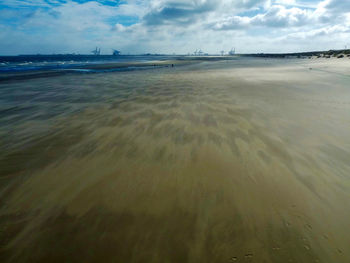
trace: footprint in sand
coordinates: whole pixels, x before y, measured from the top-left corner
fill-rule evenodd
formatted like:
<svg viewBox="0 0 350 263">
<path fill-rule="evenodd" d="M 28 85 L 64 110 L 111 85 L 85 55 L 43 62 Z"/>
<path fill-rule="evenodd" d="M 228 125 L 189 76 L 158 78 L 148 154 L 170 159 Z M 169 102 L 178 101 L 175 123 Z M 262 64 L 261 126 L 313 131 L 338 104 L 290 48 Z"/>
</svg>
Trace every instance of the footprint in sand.
<svg viewBox="0 0 350 263">
<path fill-rule="evenodd" d="M 311 230 L 312 228 L 313 227 L 309 224 L 305 224 L 307 225 L 305 226 Z"/>
</svg>

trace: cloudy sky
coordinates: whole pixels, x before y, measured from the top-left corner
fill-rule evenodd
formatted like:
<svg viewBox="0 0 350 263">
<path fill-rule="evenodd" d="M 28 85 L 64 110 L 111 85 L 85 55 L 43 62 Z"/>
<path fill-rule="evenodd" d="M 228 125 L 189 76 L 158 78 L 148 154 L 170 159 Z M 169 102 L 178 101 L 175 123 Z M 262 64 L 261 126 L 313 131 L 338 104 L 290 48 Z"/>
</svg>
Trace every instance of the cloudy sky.
<svg viewBox="0 0 350 263">
<path fill-rule="evenodd" d="M 350 45 L 350 0 L 123 0 L 0 0 L 0 55 L 8 55 L 38 53 L 46 54 L 57 53 L 88 53 L 98 45 L 104 54 L 110 54 L 113 47 L 125 53 L 169 53 L 186 54 L 200 47 L 204 52 L 215 53 L 236 47 L 238 53 L 259 52 L 283 52 L 340 49 Z"/>
</svg>

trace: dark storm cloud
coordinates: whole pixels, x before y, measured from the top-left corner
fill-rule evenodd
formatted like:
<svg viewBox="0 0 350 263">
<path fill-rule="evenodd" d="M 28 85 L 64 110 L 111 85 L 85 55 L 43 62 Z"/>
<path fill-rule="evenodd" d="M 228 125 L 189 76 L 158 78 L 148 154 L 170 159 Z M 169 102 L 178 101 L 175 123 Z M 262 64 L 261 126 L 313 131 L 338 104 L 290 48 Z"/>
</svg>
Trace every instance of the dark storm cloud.
<svg viewBox="0 0 350 263">
<path fill-rule="evenodd" d="M 331 11 L 333 11 L 343 13 L 350 12 L 350 1 L 348 0 L 330 0 L 325 6 L 325 8 Z"/>
<path fill-rule="evenodd" d="M 252 8 L 257 6 L 262 5 L 268 1 L 266 0 L 201 0 L 177 1 L 171 0 L 173 1 L 164 1 L 160 2 L 157 6 L 149 11 L 143 18 L 145 24 L 148 25 L 178 24 L 189 24 L 197 22 L 199 20 L 205 21 L 206 17 L 208 14 L 217 12 L 222 13 L 236 13 L 240 10 L 244 9 L 244 10 Z"/>
<path fill-rule="evenodd" d="M 166 2 L 155 10 L 152 10 L 147 14 L 144 17 L 145 24 L 150 25 L 160 25 L 170 23 L 188 24 L 193 22 L 197 20 L 199 16 L 215 10 L 217 7 L 216 2 L 211 0 L 199 3 L 197 2 L 182 3 Z"/>
</svg>

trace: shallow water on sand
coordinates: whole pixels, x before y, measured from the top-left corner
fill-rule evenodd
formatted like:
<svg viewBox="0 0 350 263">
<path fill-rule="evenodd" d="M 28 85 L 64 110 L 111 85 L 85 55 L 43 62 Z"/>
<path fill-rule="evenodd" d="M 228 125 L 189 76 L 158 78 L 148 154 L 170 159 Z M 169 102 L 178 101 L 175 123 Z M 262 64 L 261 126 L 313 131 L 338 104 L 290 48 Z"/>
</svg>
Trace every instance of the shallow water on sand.
<svg viewBox="0 0 350 263">
<path fill-rule="evenodd" d="M 332 72 L 326 62 L 259 60 L 247 59 L 243 61 L 214 62 L 182 67 L 132 72 L 61 76 L 0 85 L 2 96 L 0 139 L 0 261 L 7 262 L 350 262 L 350 256 L 350 190 L 350 102 L 349 77 L 346 72 Z"/>
</svg>

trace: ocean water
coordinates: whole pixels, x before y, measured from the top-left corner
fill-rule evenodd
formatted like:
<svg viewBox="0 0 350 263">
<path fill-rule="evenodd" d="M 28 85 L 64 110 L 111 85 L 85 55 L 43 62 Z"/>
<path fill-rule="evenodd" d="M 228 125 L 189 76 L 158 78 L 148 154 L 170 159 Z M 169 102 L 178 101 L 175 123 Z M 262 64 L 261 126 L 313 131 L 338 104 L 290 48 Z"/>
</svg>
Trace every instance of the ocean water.
<svg viewBox="0 0 350 263">
<path fill-rule="evenodd" d="M 233 59 L 209 60 L 201 59 L 180 66 L 168 58 L 166 64 L 175 63 L 176 67 L 154 67 L 141 70 L 32 76 L 0 82 L 0 262 L 313 262 L 350 262 L 349 201 L 350 147 L 350 104 L 349 77 L 346 73 L 347 63 L 297 60 Z"/>
<path fill-rule="evenodd" d="M 73 69 L 77 67 L 100 64 L 111 63 L 125 63 L 138 62 L 159 61 L 170 60 L 180 56 L 156 56 L 146 55 L 142 56 L 132 55 L 115 56 L 109 55 L 102 55 L 98 56 L 88 55 L 23 55 L 21 56 L 0 56 L 0 73 L 17 72 L 22 72 L 36 70 L 57 70 L 59 69 L 64 70 Z"/>
</svg>

